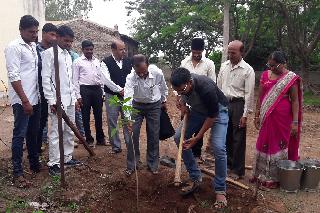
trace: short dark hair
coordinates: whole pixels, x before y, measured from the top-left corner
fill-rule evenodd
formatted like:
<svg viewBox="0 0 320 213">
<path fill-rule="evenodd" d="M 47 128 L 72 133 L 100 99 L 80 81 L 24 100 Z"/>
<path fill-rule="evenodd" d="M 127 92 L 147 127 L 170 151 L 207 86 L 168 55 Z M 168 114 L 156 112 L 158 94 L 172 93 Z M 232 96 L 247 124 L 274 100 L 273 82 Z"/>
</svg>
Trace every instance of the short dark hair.
<svg viewBox="0 0 320 213">
<path fill-rule="evenodd" d="M 82 44 L 82 49 L 83 49 L 87 47 L 94 47 L 94 46 L 93 42 L 88 40 L 86 40 L 82 41 L 82 42 L 81 46 Z"/>
<path fill-rule="evenodd" d="M 189 82 L 192 79 L 190 71 L 188 69 L 181 67 L 180 67 L 176 69 L 172 72 L 170 79 L 171 84 L 176 87 L 178 87 Z"/>
<path fill-rule="evenodd" d="M 191 50 L 198 50 L 202 51 L 204 50 L 204 46 L 205 44 L 203 39 L 201 38 L 193 38 L 191 44 Z"/>
<path fill-rule="evenodd" d="M 136 54 L 138 55 L 134 55 L 132 59 L 133 65 L 134 66 L 138 66 L 142 63 L 146 63 L 148 66 L 149 62 L 148 57 L 144 56 L 146 55 L 140 54 Z"/>
<path fill-rule="evenodd" d="M 74 38 L 74 34 L 73 30 L 69 27 L 65 25 L 60 26 L 57 30 L 57 34 L 62 37 L 69 36 L 72 38 Z"/>
<path fill-rule="evenodd" d="M 111 44 L 111 49 L 117 49 L 117 46 L 115 41 L 114 40 Z"/>
<path fill-rule="evenodd" d="M 282 51 L 274 51 L 270 56 L 269 58 L 275 61 L 276 63 L 285 64 L 287 63 L 287 58 L 286 54 Z"/>
<path fill-rule="evenodd" d="M 57 32 L 57 28 L 54 24 L 50 23 L 46 23 L 42 28 L 42 32 L 46 33 L 51 32 Z"/>
<path fill-rule="evenodd" d="M 25 15 L 23 16 L 22 16 L 20 20 L 19 27 L 20 30 L 24 30 L 35 26 L 36 27 L 40 26 L 39 25 L 39 23 L 33 16 L 29 15 Z"/>
</svg>

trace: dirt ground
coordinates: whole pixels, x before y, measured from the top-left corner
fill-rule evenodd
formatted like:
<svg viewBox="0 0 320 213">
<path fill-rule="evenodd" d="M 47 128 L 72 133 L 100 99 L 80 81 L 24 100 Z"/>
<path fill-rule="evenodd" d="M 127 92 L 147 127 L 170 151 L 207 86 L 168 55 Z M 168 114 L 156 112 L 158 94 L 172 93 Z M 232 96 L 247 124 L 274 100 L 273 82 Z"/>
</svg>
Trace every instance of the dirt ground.
<svg viewBox="0 0 320 213">
<path fill-rule="evenodd" d="M 44 169 L 38 176 L 32 176 L 28 168 L 27 155 L 24 151 L 24 165 L 26 177 L 32 181 L 33 185 L 30 189 L 17 189 L 12 184 L 10 153 L 13 119 L 11 107 L 0 108 L 1 125 L 0 130 L 0 159 L 0 212 L 40 212 L 29 206 L 28 202 L 36 202 L 43 205 L 43 212 L 137 212 L 136 206 L 136 180 L 134 175 L 128 178 L 122 173 L 126 166 L 126 149 L 123 143 L 123 152 L 117 155 L 107 153 L 111 150 L 111 146 L 95 147 L 96 157 L 89 158 L 83 147 L 75 148 L 75 157 L 83 162 L 83 165 L 73 168 L 66 168 L 67 189 L 61 189 L 59 185 L 59 179 L 50 177 L 46 166 L 47 152 L 43 158 Z M 184 198 L 179 195 L 178 190 L 172 184 L 174 177 L 174 169 L 160 165 L 160 173 L 156 175 L 151 174 L 144 168 L 138 171 L 139 187 L 139 201 L 138 212 L 216 212 L 213 207 L 214 199 L 214 192 L 212 188 L 211 177 L 204 175 L 201 191 L 193 196 Z M 249 186 L 251 190 L 244 190 L 232 185 L 228 184 L 227 196 L 228 200 L 228 208 L 223 212 L 302 212 L 320 212 L 319 192 L 300 192 L 296 194 L 288 194 L 278 190 L 260 191 L 257 202 L 253 197 L 252 186 L 248 181 L 252 171 L 248 170 L 245 177 L 241 182 Z M 319 144 L 320 134 L 320 120 L 319 109 L 309 108 L 304 111 L 304 120 L 301 144 L 301 158 L 320 158 L 320 148 Z M 257 133 L 253 126 L 252 119 L 250 116 L 247 141 L 247 152 L 246 165 L 252 165 L 253 155 Z M 166 155 L 175 158 L 177 149 L 172 139 L 160 142 L 160 155 Z M 179 121 L 179 114 L 174 105 L 173 99 L 171 95 L 168 100 L 169 112 L 175 127 Z M 145 126 L 143 126 L 140 149 L 142 153 L 142 159 L 145 163 L 146 140 Z M 183 167 L 183 177 L 187 179 L 187 175 Z M 107 134 L 107 125 L 104 125 L 105 134 Z M 106 120 L 104 113 L 104 124 Z"/>
</svg>

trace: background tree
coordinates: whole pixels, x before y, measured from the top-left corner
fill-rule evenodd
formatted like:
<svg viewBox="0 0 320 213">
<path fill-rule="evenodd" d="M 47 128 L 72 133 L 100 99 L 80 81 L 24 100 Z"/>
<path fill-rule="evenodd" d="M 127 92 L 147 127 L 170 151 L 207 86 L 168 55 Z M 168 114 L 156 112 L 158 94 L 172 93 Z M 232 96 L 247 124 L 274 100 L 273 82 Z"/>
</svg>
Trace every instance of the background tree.
<svg viewBox="0 0 320 213">
<path fill-rule="evenodd" d="M 221 28 L 223 15 L 219 1 L 213 1 L 210 3 L 201 3 L 202 1 L 166 0 L 141 0 L 139 1 L 128 1 L 129 5 L 128 8 L 130 12 L 136 11 L 140 14 L 139 18 L 133 21 L 132 28 L 136 39 L 141 42 L 140 50 L 145 54 L 151 56 L 152 59 L 157 59 L 159 52 L 164 54 L 164 58 L 169 62 L 172 68 L 179 66 L 184 57 L 190 53 L 190 47 L 192 38 L 199 36 L 204 38 L 207 42 L 206 54 L 209 55 L 217 46 L 221 46 L 221 39 L 219 40 L 222 30 Z"/>
<path fill-rule="evenodd" d="M 224 5 L 224 13 L 223 30 L 223 50 L 222 54 L 221 63 L 225 62 L 227 59 L 227 50 L 229 42 L 230 26 L 230 2 L 229 0 L 225 0 Z"/>
<path fill-rule="evenodd" d="M 92 5 L 91 0 L 45 0 L 45 12 L 46 20 L 50 21 L 54 21 L 69 20 L 79 18 L 87 18 L 88 12 L 92 9 Z"/>
<path fill-rule="evenodd" d="M 313 90 L 313 88 L 309 82 L 309 72 L 316 62 L 319 66 L 319 61 L 313 61 L 319 53 L 315 53 L 315 50 L 319 50 L 320 32 L 320 0 L 291 0 L 293 1 L 285 0 L 277 0 L 276 2 L 278 5 L 277 10 L 282 19 L 285 24 L 281 29 L 286 33 L 287 45 L 287 49 L 290 49 L 291 54 L 295 55 L 301 65 L 300 67 L 303 74 L 305 85 L 306 90 Z"/>
<path fill-rule="evenodd" d="M 270 53 L 276 50 L 282 50 L 286 52 L 289 58 L 289 69 L 295 71 L 300 71 L 303 75 L 305 82 L 309 82 L 309 71 L 314 70 L 319 70 L 320 58 L 319 48 L 320 32 L 320 0 L 278 0 L 274 1 L 268 0 L 235 0 L 230 2 L 229 19 L 230 26 L 229 31 L 230 40 L 238 39 L 243 41 L 245 45 L 245 60 L 255 68 L 253 69 L 261 71 L 265 69 L 265 64 Z M 178 66 L 181 60 L 189 53 L 190 41 L 194 36 L 201 36 L 205 38 L 207 42 L 207 50 L 206 54 L 215 61 L 218 70 L 221 60 L 221 56 L 223 37 L 223 16 L 226 0 L 140 0 L 136 1 L 127 1 L 129 12 L 137 11 L 141 16 L 133 22 L 132 27 L 135 38 L 141 42 L 141 51 L 146 54 L 153 56 L 154 60 L 158 58 L 158 53 L 163 54 L 165 59 L 174 67 Z"/>
</svg>

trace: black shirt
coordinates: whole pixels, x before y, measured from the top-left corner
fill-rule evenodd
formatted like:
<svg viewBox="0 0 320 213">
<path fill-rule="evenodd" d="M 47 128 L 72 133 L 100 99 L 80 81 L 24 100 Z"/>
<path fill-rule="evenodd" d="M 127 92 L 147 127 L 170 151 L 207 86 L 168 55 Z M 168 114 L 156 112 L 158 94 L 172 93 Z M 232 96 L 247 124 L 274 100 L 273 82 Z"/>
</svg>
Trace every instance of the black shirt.
<svg viewBox="0 0 320 213">
<path fill-rule="evenodd" d="M 182 95 L 182 99 L 189 105 L 191 106 L 191 109 L 199 113 L 207 116 L 213 118 L 217 116 L 219 112 L 219 103 L 224 106 L 228 106 L 228 101 L 224 94 L 217 86 L 213 80 L 208 77 L 203 75 L 191 74 L 192 78 L 192 91 L 186 95 Z"/>
</svg>

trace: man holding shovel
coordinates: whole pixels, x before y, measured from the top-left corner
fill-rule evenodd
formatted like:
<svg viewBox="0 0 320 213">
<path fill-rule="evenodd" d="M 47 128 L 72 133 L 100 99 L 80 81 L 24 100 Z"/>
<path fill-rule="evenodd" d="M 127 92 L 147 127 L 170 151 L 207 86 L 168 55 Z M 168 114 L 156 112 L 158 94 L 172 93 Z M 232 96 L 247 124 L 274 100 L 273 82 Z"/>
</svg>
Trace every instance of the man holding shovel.
<svg viewBox="0 0 320 213">
<path fill-rule="evenodd" d="M 201 173 L 191 149 L 203 136 L 206 131 L 211 128 L 212 137 L 211 138 L 211 145 L 215 159 L 215 166 L 216 174 L 213 183 L 216 194 L 216 198 L 215 207 L 219 209 L 227 207 L 226 192 L 227 158 L 226 153 L 226 137 L 228 122 L 228 112 L 227 108 L 228 102 L 221 90 L 219 90 L 214 81 L 207 77 L 195 74 L 191 74 L 190 71 L 184 68 L 177 68 L 172 74 L 170 80 L 174 90 L 181 96 L 179 103 L 181 111 L 188 114 L 188 119 L 186 123 L 182 155 L 183 160 L 190 177 L 190 183 L 180 191 L 182 195 L 187 195 L 199 190 L 202 179 Z M 178 128 L 174 137 L 176 143 L 179 144 L 179 141 L 181 133 L 181 127 Z M 187 104 L 191 107 L 189 108 L 185 105 Z"/>
</svg>

